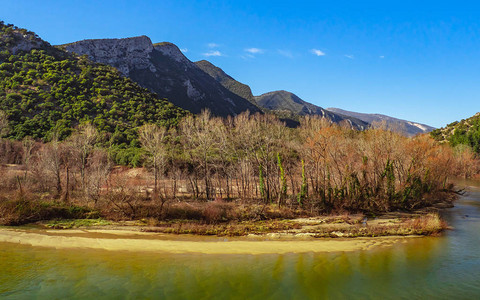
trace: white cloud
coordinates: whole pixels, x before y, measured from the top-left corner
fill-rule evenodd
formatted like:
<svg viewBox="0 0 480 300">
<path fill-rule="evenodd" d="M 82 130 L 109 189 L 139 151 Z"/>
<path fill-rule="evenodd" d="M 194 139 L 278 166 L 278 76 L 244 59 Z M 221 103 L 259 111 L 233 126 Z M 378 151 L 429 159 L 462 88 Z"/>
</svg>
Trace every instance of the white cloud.
<svg viewBox="0 0 480 300">
<path fill-rule="evenodd" d="M 292 55 L 291 51 L 287 50 L 283 50 L 279 49 L 277 50 L 280 55 L 290 58 L 293 58 L 293 53 Z"/>
<path fill-rule="evenodd" d="M 326 54 L 322 51 L 318 49 L 313 49 L 312 48 L 311 53 L 317 56 L 325 56 Z"/>
<path fill-rule="evenodd" d="M 379 58 L 384 59 L 386 57 L 382 55 L 383 56 L 379 56 Z"/>
<path fill-rule="evenodd" d="M 210 48 L 214 48 L 219 47 L 219 45 L 215 43 L 209 43 L 206 45 Z"/>
<path fill-rule="evenodd" d="M 217 50 L 213 51 L 213 50 L 205 53 L 203 53 L 203 55 L 208 57 L 213 56 L 223 56 L 223 54 L 219 51 Z"/>
<path fill-rule="evenodd" d="M 255 48 L 249 48 L 245 49 L 245 51 L 250 53 L 253 54 L 263 54 L 264 52 L 264 50 L 263 49 Z"/>
<path fill-rule="evenodd" d="M 241 55 L 240 54 L 240 58 L 244 59 L 242 60 L 246 60 L 248 61 L 256 58 L 256 56 L 252 54 L 248 53 L 246 53 Z"/>
<path fill-rule="evenodd" d="M 354 59 L 354 56 L 353 55 L 349 55 L 345 54 L 344 56 L 347 58 L 352 59 Z"/>
<path fill-rule="evenodd" d="M 255 56 L 249 53 L 245 54 L 240 56 L 240 57 L 245 60 L 254 59 L 255 59 Z"/>
<path fill-rule="evenodd" d="M 180 51 L 184 53 L 187 53 L 188 51 L 188 49 L 186 48 L 180 48 Z"/>
</svg>

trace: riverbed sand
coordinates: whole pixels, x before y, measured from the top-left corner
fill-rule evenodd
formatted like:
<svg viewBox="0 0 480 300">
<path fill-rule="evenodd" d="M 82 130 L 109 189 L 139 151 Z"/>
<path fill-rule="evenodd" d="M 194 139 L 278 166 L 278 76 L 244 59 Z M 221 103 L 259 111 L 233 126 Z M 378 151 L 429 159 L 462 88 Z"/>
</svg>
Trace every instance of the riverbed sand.
<svg viewBox="0 0 480 300">
<path fill-rule="evenodd" d="M 133 251 L 138 252 L 142 251 L 155 252 L 180 253 L 227 254 L 274 254 L 316 252 L 333 252 L 367 250 L 380 247 L 386 247 L 406 241 L 406 237 L 390 237 L 330 239 L 277 239 L 272 240 L 267 236 L 260 238 L 251 238 L 247 237 L 234 239 L 212 238 L 189 236 L 189 237 L 165 234 L 112 230 L 45 230 L 13 229 L 5 228 L 0 230 L 0 242 L 16 243 L 20 244 L 43 247 L 51 247 L 60 249 L 79 248 L 99 249 L 115 251 Z"/>
</svg>

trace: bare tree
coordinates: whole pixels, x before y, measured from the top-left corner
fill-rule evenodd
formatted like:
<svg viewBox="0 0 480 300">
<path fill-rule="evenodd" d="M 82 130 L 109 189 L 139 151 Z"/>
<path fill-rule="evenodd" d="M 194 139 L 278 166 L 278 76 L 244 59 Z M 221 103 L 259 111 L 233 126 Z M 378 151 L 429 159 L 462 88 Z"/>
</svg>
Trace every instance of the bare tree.
<svg viewBox="0 0 480 300">
<path fill-rule="evenodd" d="M 8 132 L 8 120 L 7 116 L 4 111 L 0 110 L 0 149 L 4 148 L 3 142 L 1 138 L 4 135 Z M 0 166 L 0 174 L 2 178 L 2 182 L 4 180 L 3 178 L 4 176 L 3 175 L 4 171 L 2 166 Z M 0 152 L 0 158 L 3 158 L 5 155 L 5 153 L 1 153 L 1 152 L 5 152 L 3 151 Z"/>
<path fill-rule="evenodd" d="M 213 189 L 212 182 L 210 177 L 214 159 L 218 155 L 219 139 L 219 131 L 224 126 L 221 119 L 217 118 L 212 118 L 209 110 L 204 110 L 201 114 L 194 117 L 189 116 L 183 120 L 180 125 L 181 129 L 183 143 L 185 152 L 189 157 L 194 165 L 195 165 L 200 169 L 194 175 L 201 175 L 204 181 L 206 198 L 211 200 Z"/>
<path fill-rule="evenodd" d="M 94 149 L 94 146 L 97 140 L 98 134 L 97 130 L 90 123 L 80 125 L 75 133 L 70 136 L 67 142 L 70 146 L 73 157 L 77 164 L 80 171 L 82 189 L 85 193 L 86 187 L 86 171 L 88 160 Z"/>
<path fill-rule="evenodd" d="M 90 156 L 89 161 L 87 166 L 85 182 L 85 190 L 88 198 L 93 200 L 95 206 L 100 198 L 102 188 L 106 183 L 111 172 L 112 166 L 111 162 L 107 154 L 104 150 L 97 149 L 92 152 Z"/>
<path fill-rule="evenodd" d="M 64 166 L 62 154 L 63 151 L 61 143 L 55 138 L 49 143 L 44 145 L 37 153 L 37 162 L 35 168 L 35 174 L 38 181 L 50 187 L 53 186 L 56 191 L 56 197 L 60 197 L 62 193 L 62 169 Z"/>
<path fill-rule="evenodd" d="M 140 128 L 139 133 L 139 139 L 143 147 L 146 151 L 148 155 L 149 162 L 153 169 L 154 173 L 154 194 L 157 195 L 158 193 L 158 174 L 163 173 L 166 162 L 167 151 L 166 142 L 166 129 L 153 124 L 146 124 Z"/>
<path fill-rule="evenodd" d="M 32 152 L 35 145 L 35 141 L 30 137 L 28 136 L 22 140 L 23 152 L 23 162 L 25 170 L 24 177 L 25 182 L 27 179 L 27 175 L 30 168 L 30 165 L 33 154 Z"/>
</svg>

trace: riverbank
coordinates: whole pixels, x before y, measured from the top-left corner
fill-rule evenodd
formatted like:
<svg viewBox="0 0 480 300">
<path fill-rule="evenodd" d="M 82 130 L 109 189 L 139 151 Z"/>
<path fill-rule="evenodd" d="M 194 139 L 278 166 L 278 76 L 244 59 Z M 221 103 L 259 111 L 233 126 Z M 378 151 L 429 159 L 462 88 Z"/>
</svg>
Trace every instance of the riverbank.
<svg viewBox="0 0 480 300">
<path fill-rule="evenodd" d="M 217 243 L 217 248 L 238 247 L 233 241 L 250 241 L 252 246 L 259 245 L 265 253 L 277 246 L 268 242 L 286 242 L 297 252 L 308 251 L 300 238 L 294 242 L 290 240 L 269 238 L 229 237 L 152 234 L 117 230 L 104 233 L 105 227 L 49 231 L 48 235 L 64 235 L 88 238 L 88 247 L 96 246 L 98 250 L 90 248 L 72 248 L 56 249 L 54 244 L 47 247 L 35 247 L 25 244 L 0 242 L 0 270 L 0 277 L 3 289 L 0 293 L 0 298 L 52 298 L 52 294 L 67 298 L 97 298 L 103 294 L 109 297 L 156 298 L 244 298 L 356 298 L 374 295 L 378 298 L 434 298 L 464 298 L 475 299 L 480 292 L 478 281 L 480 270 L 478 244 L 480 228 L 480 189 L 477 181 L 471 189 L 455 203 L 455 207 L 441 212 L 442 217 L 455 229 L 444 232 L 440 237 L 368 238 L 303 239 L 316 243 L 315 252 L 253 255 L 244 250 L 243 254 L 200 254 L 193 252 L 178 254 L 166 252 L 162 250 L 115 251 L 98 248 L 103 241 L 94 239 L 122 239 L 123 246 L 141 239 L 145 248 L 152 249 L 159 246 L 150 246 L 147 240 L 163 238 L 178 241 L 195 241 L 190 251 Z M 359 242 L 363 240 L 372 243 L 378 241 L 393 241 L 367 248 L 367 244 L 356 248 L 369 250 L 327 252 L 327 244 L 339 245 L 346 249 L 349 242 Z M 25 227 L 9 227 L 8 229 L 33 231 Z M 180 243 L 174 243 L 172 247 L 180 248 Z M 134 225 L 126 223 L 123 229 Z"/>
<path fill-rule="evenodd" d="M 150 224 L 148 220 L 116 222 L 104 220 L 61 220 L 46 222 L 38 222 L 27 227 L 4 227 L 0 229 L 0 242 L 5 242 L 44 247 L 65 248 L 86 248 L 119 251 L 147 251 L 177 253 L 234 254 L 256 254 L 302 252 L 329 252 L 367 250 L 377 247 L 391 246 L 408 238 L 437 234 L 446 228 L 446 224 L 434 213 L 416 215 L 397 213 L 391 213 L 370 220 L 361 215 L 346 215 L 249 222 L 210 225 L 180 221 Z"/>
<path fill-rule="evenodd" d="M 39 247 L 47 247 L 61 249 L 83 248 L 116 251 L 183 253 L 221 254 L 276 254 L 293 253 L 350 251 L 367 250 L 379 247 L 388 247 L 397 243 L 406 242 L 407 238 L 391 237 L 344 239 L 317 239 L 307 236 L 293 235 L 288 237 L 279 235 L 251 236 L 236 238 L 226 238 L 185 235 L 180 237 L 167 234 L 151 233 L 129 230 L 90 229 L 52 230 L 0 228 L 0 242 L 14 243 Z"/>
<path fill-rule="evenodd" d="M 428 235 L 436 235 L 448 228 L 447 224 L 439 217 L 438 213 L 426 212 L 403 213 L 397 212 L 368 218 L 362 214 L 351 214 L 283 219 L 236 221 L 222 222 L 212 224 L 184 219 L 164 221 L 153 219 L 143 219 L 135 221 L 112 221 L 101 219 L 57 220 L 37 222 L 33 225 L 45 229 L 92 229 L 125 230 L 178 235 L 188 234 L 202 236 L 236 237 L 243 236 L 267 236 L 296 237 L 329 238 L 347 237 L 351 238 L 389 236 Z"/>
</svg>

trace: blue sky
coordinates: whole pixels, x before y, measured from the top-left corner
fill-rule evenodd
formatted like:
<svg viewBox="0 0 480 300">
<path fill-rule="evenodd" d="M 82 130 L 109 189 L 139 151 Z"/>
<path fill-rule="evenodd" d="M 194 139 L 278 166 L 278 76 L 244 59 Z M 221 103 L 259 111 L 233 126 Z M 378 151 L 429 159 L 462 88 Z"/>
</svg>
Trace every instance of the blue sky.
<svg viewBox="0 0 480 300">
<path fill-rule="evenodd" d="M 337 107 L 358 112 L 381 113 L 438 127 L 459 119 L 470 117 L 480 110 L 480 4 L 458 1 L 398 1 L 396 5 L 389 1 L 316 1 L 193 1 L 171 0 L 149 1 L 41 1 L 1 0 L 0 19 L 35 32 L 52 44 L 60 44 L 88 38 L 116 38 L 146 35 L 154 42 L 169 41 L 179 46 L 192 61 L 207 59 L 238 80 L 249 85 L 255 95 L 281 89 L 291 91 L 307 101 L 323 107 Z"/>
</svg>

